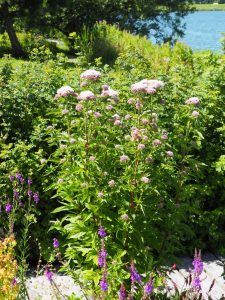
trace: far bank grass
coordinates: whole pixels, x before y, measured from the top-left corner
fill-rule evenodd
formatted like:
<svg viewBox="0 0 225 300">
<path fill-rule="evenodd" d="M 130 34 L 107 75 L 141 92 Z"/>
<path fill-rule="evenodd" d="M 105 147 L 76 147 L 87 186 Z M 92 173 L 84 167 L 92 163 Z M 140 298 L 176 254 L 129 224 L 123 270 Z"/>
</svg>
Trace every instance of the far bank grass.
<svg viewBox="0 0 225 300">
<path fill-rule="evenodd" d="M 212 4 L 195 4 L 194 7 L 195 7 L 197 11 L 225 11 L 225 4 L 214 4 L 216 5 Z"/>
</svg>

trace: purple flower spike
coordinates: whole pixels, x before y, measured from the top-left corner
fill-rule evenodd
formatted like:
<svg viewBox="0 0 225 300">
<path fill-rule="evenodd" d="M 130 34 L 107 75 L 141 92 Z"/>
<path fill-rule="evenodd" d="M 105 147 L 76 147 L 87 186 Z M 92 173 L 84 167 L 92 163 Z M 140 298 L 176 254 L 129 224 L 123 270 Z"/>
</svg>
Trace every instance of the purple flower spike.
<svg viewBox="0 0 225 300">
<path fill-rule="evenodd" d="M 108 283 L 106 279 L 106 275 L 104 271 L 104 273 L 102 279 L 100 282 L 100 286 L 103 292 L 107 292 L 108 288 Z"/>
<path fill-rule="evenodd" d="M 192 284 L 192 285 L 195 291 L 199 292 L 201 289 L 201 282 L 199 276 L 197 276 L 193 279 Z"/>
<path fill-rule="evenodd" d="M 195 274 L 196 272 L 199 276 L 202 273 L 203 269 L 203 263 L 201 259 L 201 253 L 200 249 L 198 252 L 197 250 L 196 248 L 195 253 L 194 259 L 192 263 L 192 264 L 194 267 Z"/>
<path fill-rule="evenodd" d="M 17 282 L 16 278 L 13 278 L 12 283 L 13 287 L 14 286 L 18 283 Z"/>
<path fill-rule="evenodd" d="M 103 226 L 100 226 L 98 230 L 98 235 L 102 238 L 104 238 L 106 236 L 106 232 Z"/>
<path fill-rule="evenodd" d="M 9 203 L 7 203 L 5 207 L 6 214 L 7 212 L 9 214 L 12 210 L 12 205 Z"/>
<path fill-rule="evenodd" d="M 22 175 L 21 173 L 17 172 L 15 177 L 16 177 L 17 180 L 22 184 L 23 184 L 25 180 Z"/>
<path fill-rule="evenodd" d="M 22 174 L 18 172 L 17 171 L 15 178 L 16 176 L 17 181 L 18 179 L 19 181 L 22 176 Z"/>
<path fill-rule="evenodd" d="M 119 292 L 119 300 L 126 300 L 126 289 L 124 285 L 125 284 L 121 284 L 121 286 Z"/>
<path fill-rule="evenodd" d="M 13 193 L 15 199 L 18 200 L 19 200 L 20 192 L 16 190 L 14 190 Z"/>
<path fill-rule="evenodd" d="M 35 204 L 38 204 L 39 200 L 39 193 L 37 192 L 36 191 L 33 195 L 33 197 Z"/>
<path fill-rule="evenodd" d="M 27 193 L 30 198 L 32 197 L 33 193 L 29 188 Z"/>
<path fill-rule="evenodd" d="M 55 248 L 59 248 L 59 241 L 55 238 L 53 238 L 53 247 Z"/>
<path fill-rule="evenodd" d="M 108 254 L 105 248 L 104 244 L 104 240 L 102 240 L 102 245 L 101 249 L 98 254 L 98 264 L 100 268 L 102 268 L 106 266 L 106 258 Z"/>
<path fill-rule="evenodd" d="M 150 278 L 148 282 L 146 283 L 145 288 L 144 290 L 145 294 L 150 295 L 153 291 L 152 276 L 150 276 Z"/>
<path fill-rule="evenodd" d="M 139 282 L 141 282 L 141 277 L 139 273 L 137 271 L 135 267 L 135 265 L 133 261 L 131 264 L 130 270 L 130 274 L 132 283 Z"/>
<path fill-rule="evenodd" d="M 47 266 L 46 269 L 44 273 L 47 279 L 51 282 L 52 282 L 53 278 L 52 280 L 53 274 L 48 268 Z"/>
<path fill-rule="evenodd" d="M 9 178 L 11 182 L 14 181 L 15 177 L 12 175 L 10 175 Z"/>
<path fill-rule="evenodd" d="M 29 186 L 32 185 L 32 179 L 30 178 L 28 178 L 27 182 Z"/>
</svg>

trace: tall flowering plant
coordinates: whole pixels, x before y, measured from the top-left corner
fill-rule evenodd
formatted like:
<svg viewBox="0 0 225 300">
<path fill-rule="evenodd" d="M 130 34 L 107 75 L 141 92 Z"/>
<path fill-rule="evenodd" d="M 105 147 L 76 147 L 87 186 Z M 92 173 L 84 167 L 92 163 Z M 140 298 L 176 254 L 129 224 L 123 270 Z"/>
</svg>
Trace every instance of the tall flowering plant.
<svg viewBox="0 0 225 300">
<path fill-rule="evenodd" d="M 9 176 L 9 184 L 6 185 L 10 188 L 6 192 L 3 209 L 4 207 L 4 214 L 2 211 L 1 218 L 4 225 L 5 223 L 4 234 L 6 236 L 10 236 L 5 240 L 12 240 L 14 243 L 13 250 L 16 249 L 14 255 L 17 259 L 12 263 L 12 267 L 17 262 L 17 271 L 14 275 L 13 281 L 12 285 L 17 285 L 19 282 L 19 288 L 17 288 L 17 291 L 21 297 L 29 298 L 28 295 L 25 283 L 26 279 L 26 275 L 28 268 L 28 263 L 27 261 L 29 256 L 31 232 L 31 225 L 36 222 L 37 211 L 37 207 L 39 202 L 39 193 L 33 190 L 32 184 L 32 180 L 29 176 L 26 180 L 20 172 L 16 172 L 16 173 Z M 18 227 L 18 221 L 20 225 L 18 229 Z M 20 279 L 16 279 L 17 276 Z"/>
<path fill-rule="evenodd" d="M 189 144 L 199 117 L 194 111 L 199 103 L 199 98 L 190 99 L 181 105 L 181 120 L 182 126 L 171 129 L 166 127 L 167 122 L 163 119 L 165 106 L 161 105 L 165 83 L 160 80 L 150 80 L 144 79 L 127 87 L 121 93 L 105 83 L 104 75 L 95 70 L 88 70 L 81 74 L 79 84 L 76 85 L 76 90 L 66 86 L 57 91 L 53 105 L 52 113 L 54 117 L 47 128 L 48 142 L 56 148 L 55 154 L 45 160 L 51 169 L 55 166 L 58 176 L 53 186 L 62 204 L 54 213 L 66 213 L 64 218 L 55 222 L 55 228 L 65 235 L 68 242 L 65 254 L 75 265 L 81 280 L 91 285 L 96 294 L 108 297 L 117 294 L 122 281 L 126 284 L 134 282 L 137 272 L 133 261 L 141 273 L 149 274 L 155 264 L 154 253 L 161 259 L 176 246 L 170 242 L 172 235 L 178 243 L 180 231 L 179 226 L 184 220 L 184 214 L 186 209 L 183 185 L 187 177 L 184 172 L 189 163 L 187 159 L 190 149 Z M 150 293 L 152 289 L 152 278 L 141 283 L 145 285 L 145 294 Z M 187 127 L 181 148 L 176 142 L 184 127 Z M 132 285 L 130 298 L 136 293 L 136 287 Z M 103 225 L 110 238 L 102 236 Z M 125 290 L 125 285 L 121 286 L 121 296 Z M 97 231 L 102 239 L 100 247 Z M 109 245 L 107 252 L 105 246 L 106 240 Z M 98 268 L 104 271 L 97 272 Z"/>
</svg>

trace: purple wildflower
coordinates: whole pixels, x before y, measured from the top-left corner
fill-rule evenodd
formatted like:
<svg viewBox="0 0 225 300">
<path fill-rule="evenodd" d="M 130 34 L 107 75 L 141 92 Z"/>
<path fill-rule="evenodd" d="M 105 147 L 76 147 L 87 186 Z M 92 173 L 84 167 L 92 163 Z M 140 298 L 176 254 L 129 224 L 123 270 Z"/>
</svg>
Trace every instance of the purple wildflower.
<svg viewBox="0 0 225 300">
<path fill-rule="evenodd" d="M 5 209 L 6 213 L 10 213 L 12 210 L 12 205 L 9 203 L 7 203 L 5 207 Z"/>
<path fill-rule="evenodd" d="M 148 282 L 146 283 L 144 291 L 146 295 L 147 293 L 148 295 L 152 293 L 153 290 L 152 277 L 151 275 L 150 278 Z"/>
<path fill-rule="evenodd" d="M 98 230 L 98 235 L 102 238 L 104 238 L 106 236 L 106 232 L 103 226 L 100 226 Z"/>
<path fill-rule="evenodd" d="M 14 190 L 13 193 L 15 199 L 19 200 L 20 192 L 16 190 Z"/>
<path fill-rule="evenodd" d="M 124 285 L 125 284 L 121 284 L 121 286 L 119 292 L 119 300 L 126 300 L 126 289 Z"/>
<path fill-rule="evenodd" d="M 9 176 L 10 181 L 14 181 L 15 177 L 12 175 Z"/>
<path fill-rule="evenodd" d="M 32 190 L 31 191 L 29 188 L 27 193 L 30 198 L 31 198 L 33 193 Z"/>
<path fill-rule="evenodd" d="M 203 269 L 203 263 L 201 259 L 201 253 L 200 249 L 198 252 L 197 250 L 196 248 L 195 253 L 194 259 L 192 263 L 192 264 L 194 267 L 195 274 L 196 272 L 199 276 L 202 273 Z"/>
<path fill-rule="evenodd" d="M 22 174 L 18 172 L 17 171 L 15 178 L 16 176 L 17 181 L 18 179 L 19 181 L 22 176 Z"/>
<path fill-rule="evenodd" d="M 195 277 L 192 282 L 192 285 L 195 291 L 197 291 L 197 292 L 201 290 L 201 282 L 199 276 L 195 276 Z"/>
<path fill-rule="evenodd" d="M 102 240 L 102 245 L 101 249 L 98 254 L 98 264 L 100 268 L 102 268 L 106 266 L 106 257 L 108 254 L 105 248 L 104 244 L 104 240 Z"/>
<path fill-rule="evenodd" d="M 36 191 L 33 195 L 33 197 L 35 204 L 38 204 L 39 200 L 39 193 L 37 192 Z"/>
<path fill-rule="evenodd" d="M 103 292 L 107 292 L 108 288 L 108 283 L 106 278 L 106 274 L 104 271 L 102 278 L 102 280 L 100 282 L 100 286 Z"/>
<path fill-rule="evenodd" d="M 44 273 L 47 279 L 51 282 L 53 279 L 52 280 L 53 274 L 49 269 L 47 266 L 46 269 Z"/>
<path fill-rule="evenodd" d="M 135 267 L 135 265 L 133 261 L 131 264 L 130 270 L 130 274 L 132 283 L 139 282 L 141 281 L 141 277 L 140 275 L 137 271 Z"/>
<path fill-rule="evenodd" d="M 17 283 L 16 277 L 15 279 L 14 277 L 11 283 L 14 287 Z"/>
<path fill-rule="evenodd" d="M 55 238 L 53 238 L 53 247 L 55 248 L 59 248 L 59 241 Z"/>
<path fill-rule="evenodd" d="M 32 185 L 32 179 L 30 178 L 28 178 L 27 182 L 29 186 Z"/>
<path fill-rule="evenodd" d="M 22 185 L 25 181 L 25 180 L 22 175 L 21 173 L 17 172 L 15 178 L 16 176 L 16 178 Z"/>
</svg>

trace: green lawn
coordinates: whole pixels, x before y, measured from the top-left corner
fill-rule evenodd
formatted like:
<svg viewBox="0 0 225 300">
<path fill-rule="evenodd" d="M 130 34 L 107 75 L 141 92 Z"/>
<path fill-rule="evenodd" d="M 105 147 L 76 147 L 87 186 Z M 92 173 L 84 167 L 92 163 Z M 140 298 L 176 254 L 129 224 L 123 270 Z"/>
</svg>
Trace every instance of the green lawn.
<svg viewBox="0 0 225 300">
<path fill-rule="evenodd" d="M 225 11 L 225 4 L 195 4 L 194 7 L 199 11 Z"/>
</svg>

